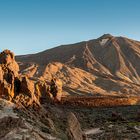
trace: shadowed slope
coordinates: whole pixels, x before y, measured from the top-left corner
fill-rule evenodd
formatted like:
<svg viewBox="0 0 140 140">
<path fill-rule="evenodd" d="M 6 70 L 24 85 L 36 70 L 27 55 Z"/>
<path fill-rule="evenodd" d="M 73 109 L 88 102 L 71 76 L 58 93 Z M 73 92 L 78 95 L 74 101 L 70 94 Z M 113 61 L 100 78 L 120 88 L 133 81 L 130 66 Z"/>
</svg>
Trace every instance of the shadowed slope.
<svg viewBox="0 0 140 140">
<path fill-rule="evenodd" d="M 35 54 L 21 56 L 17 56 L 16 59 L 20 62 L 20 66 L 21 72 L 27 74 L 31 77 L 39 77 L 44 78 L 51 77 L 52 73 L 57 73 L 56 75 L 61 79 L 62 79 L 65 85 L 66 89 L 76 94 L 76 91 L 89 93 L 98 93 L 100 94 L 109 93 L 109 95 L 113 91 L 117 92 L 114 94 L 123 93 L 134 94 L 138 94 L 139 90 L 140 78 L 140 68 L 139 64 L 140 60 L 140 42 L 129 39 L 122 37 L 114 37 L 108 34 L 106 34 L 95 40 L 86 41 L 74 44 L 64 45 L 51 49 Z M 74 87 L 69 83 L 72 83 L 79 86 Z M 110 86 L 109 82 L 110 83 L 115 83 Z M 88 79 L 87 82 L 84 77 Z M 75 73 L 72 76 L 71 73 Z M 117 88 L 121 86 L 123 88 Z M 83 83 L 83 81 L 88 83 Z M 109 86 L 106 88 L 107 84 Z M 122 91 L 125 87 L 126 89 Z M 87 75 L 91 75 L 88 77 Z M 130 91 L 128 87 L 130 87 Z M 67 68 L 67 73 L 66 71 Z"/>
</svg>

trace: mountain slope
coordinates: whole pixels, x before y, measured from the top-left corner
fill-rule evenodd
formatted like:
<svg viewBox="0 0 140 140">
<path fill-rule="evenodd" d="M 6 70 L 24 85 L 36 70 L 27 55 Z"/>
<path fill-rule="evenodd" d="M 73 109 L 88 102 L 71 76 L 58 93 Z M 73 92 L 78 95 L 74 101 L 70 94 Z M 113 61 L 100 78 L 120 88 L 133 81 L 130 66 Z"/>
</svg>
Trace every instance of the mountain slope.
<svg viewBox="0 0 140 140">
<path fill-rule="evenodd" d="M 21 72 L 28 75 L 30 77 L 38 77 L 48 79 L 54 74 L 63 81 L 64 85 L 64 94 L 79 95 L 101 94 L 106 95 L 118 95 L 122 94 L 123 95 L 127 94 L 132 95 L 139 95 L 140 75 L 140 64 L 139 66 L 140 58 L 140 42 L 129 39 L 122 37 L 114 37 L 108 34 L 106 34 L 97 39 L 91 40 L 69 45 L 64 45 L 51 49 L 35 54 L 21 56 L 17 56 L 16 58 L 20 65 Z"/>
</svg>

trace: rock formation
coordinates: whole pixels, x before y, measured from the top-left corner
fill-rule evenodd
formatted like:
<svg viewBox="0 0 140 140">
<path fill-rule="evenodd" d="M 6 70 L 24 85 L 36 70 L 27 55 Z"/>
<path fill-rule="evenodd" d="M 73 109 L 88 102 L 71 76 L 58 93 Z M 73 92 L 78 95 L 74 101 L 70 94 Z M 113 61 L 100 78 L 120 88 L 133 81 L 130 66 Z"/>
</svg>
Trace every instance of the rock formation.
<svg viewBox="0 0 140 140">
<path fill-rule="evenodd" d="M 54 134 L 56 130 L 55 129 L 53 122 L 49 116 L 46 110 L 43 106 L 42 104 L 46 105 L 46 103 L 49 107 L 49 102 L 61 101 L 61 95 L 60 91 L 62 91 L 62 86 L 58 80 L 51 80 L 55 83 L 47 82 L 44 80 L 34 80 L 29 78 L 25 75 L 19 74 L 19 67 L 12 52 L 8 50 L 6 50 L 1 53 L 0 54 L 0 139 L 5 140 L 12 140 L 16 139 L 20 140 L 27 139 L 32 140 L 30 139 L 39 140 L 48 140 L 52 139 L 56 140 L 57 138 L 50 135 L 50 133 Z"/>
<path fill-rule="evenodd" d="M 62 93 L 62 84 L 61 80 L 57 79 L 58 78 L 54 78 L 51 80 L 50 87 L 50 93 L 52 94 L 55 101 L 61 101 Z"/>
<path fill-rule="evenodd" d="M 15 62 L 15 58 L 14 53 L 13 53 L 9 50 L 4 50 L 4 51 L 0 53 L 0 62 L 1 66 L 3 64 L 5 67 L 6 68 L 13 72 L 16 78 L 17 74 L 18 76 L 19 67 L 16 61 Z"/>
<path fill-rule="evenodd" d="M 8 100 L 12 100 L 12 99 L 14 96 L 14 91 L 15 85 L 14 83 L 15 79 L 18 75 L 19 68 L 17 63 L 16 62 L 14 58 L 14 54 L 8 50 L 6 50 L 1 53 L 0 54 L 0 97 L 3 98 L 7 99 Z"/>
<path fill-rule="evenodd" d="M 19 67 L 16 61 L 15 60 L 14 54 L 10 51 L 8 50 L 6 50 L 1 53 L 0 54 L 0 97 L 6 99 L 10 101 L 17 102 L 17 103 L 20 102 L 25 105 L 30 105 L 34 102 L 38 104 L 40 104 L 40 100 L 45 99 L 47 100 L 44 100 L 44 104 L 46 101 L 46 103 L 52 100 L 61 100 L 61 94 L 62 84 L 59 84 L 58 80 L 54 81 L 54 84 L 47 84 L 44 80 L 44 84 L 41 84 L 41 81 L 34 81 L 28 78 L 27 76 L 21 75 L 18 74 L 19 70 Z M 56 94 L 55 95 L 55 96 L 52 95 Z"/>
</svg>

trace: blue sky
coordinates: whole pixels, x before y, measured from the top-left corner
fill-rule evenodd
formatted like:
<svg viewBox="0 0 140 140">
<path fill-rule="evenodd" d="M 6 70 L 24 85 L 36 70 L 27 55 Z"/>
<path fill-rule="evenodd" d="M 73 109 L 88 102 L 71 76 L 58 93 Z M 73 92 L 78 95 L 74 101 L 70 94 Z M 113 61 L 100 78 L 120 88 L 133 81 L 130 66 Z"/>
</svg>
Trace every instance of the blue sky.
<svg viewBox="0 0 140 140">
<path fill-rule="evenodd" d="M 41 51 L 63 44 L 67 44 L 97 38 L 105 33 L 109 33 L 116 36 L 125 36 L 133 39 L 140 40 L 140 0 L 0 0 L 0 49 L 9 49 L 13 51 L 18 55 L 23 54 L 35 53 Z"/>
</svg>

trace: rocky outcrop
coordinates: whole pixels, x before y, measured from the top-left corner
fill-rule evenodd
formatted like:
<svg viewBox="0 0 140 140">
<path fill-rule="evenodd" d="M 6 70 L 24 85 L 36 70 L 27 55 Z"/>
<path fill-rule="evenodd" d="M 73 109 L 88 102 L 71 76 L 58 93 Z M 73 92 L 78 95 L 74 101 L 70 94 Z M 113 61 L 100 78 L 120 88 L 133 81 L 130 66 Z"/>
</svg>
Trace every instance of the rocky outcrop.
<svg viewBox="0 0 140 140">
<path fill-rule="evenodd" d="M 4 51 L 0 53 L 0 64 L 3 64 L 7 69 L 11 70 L 14 74 L 16 77 L 18 75 L 19 67 L 16 61 L 15 62 L 15 58 L 14 53 L 9 50 L 4 50 Z"/>
<path fill-rule="evenodd" d="M 35 94 L 37 98 L 40 102 L 41 103 L 50 102 L 54 101 L 55 102 L 59 102 L 61 101 L 62 93 L 62 84 L 61 80 L 57 79 L 58 78 L 53 78 L 50 82 L 43 80 L 45 81 L 37 81 L 35 84 Z"/>
<path fill-rule="evenodd" d="M 8 50 L 6 50 L 1 53 L 0 54 L 0 97 L 4 98 L 8 100 L 12 100 L 12 99 L 14 96 L 14 81 L 16 77 L 17 76 L 18 76 L 19 67 L 14 58 L 14 54 Z"/>
<path fill-rule="evenodd" d="M 0 139 L 5 140 L 12 140 L 16 139 L 20 140 L 27 139 L 32 140 L 30 139 L 39 140 L 49 140 L 51 139 L 56 140 L 57 138 L 51 135 L 56 133 L 56 130 L 53 122 L 49 116 L 47 112 L 42 105 L 43 104 L 47 104 L 47 106 L 49 102 L 53 102 L 57 100 L 61 101 L 61 94 L 60 92 L 62 88 L 57 86 L 61 86 L 56 80 L 52 85 L 51 82 L 46 82 L 45 80 L 41 80 L 31 79 L 24 75 L 17 73 L 19 72 L 19 68 L 17 63 L 15 60 L 14 54 L 10 51 L 6 50 L 1 53 L 0 54 Z"/>
<path fill-rule="evenodd" d="M 27 76 L 21 75 L 18 74 L 19 68 L 19 67 L 16 61 L 15 60 L 14 54 L 10 51 L 8 50 L 6 50 L 1 53 L 0 54 L 0 97 L 17 103 L 21 102 L 23 104 L 27 106 L 32 104 L 33 103 L 38 103 L 36 104 L 45 103 L 45 102 L 47 103 L 50 101 L 56 101 L 56 100 L 60 101 L 61 99 L 62 84 L 60 84 L 59 80 L 53 80 L 53 84 L 48 84 L 47 82 L 43 81 L 43 85 L 39 79 L 37 82 L 34 80 L 29 79 Z"/>
</svg>

